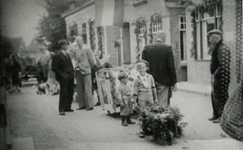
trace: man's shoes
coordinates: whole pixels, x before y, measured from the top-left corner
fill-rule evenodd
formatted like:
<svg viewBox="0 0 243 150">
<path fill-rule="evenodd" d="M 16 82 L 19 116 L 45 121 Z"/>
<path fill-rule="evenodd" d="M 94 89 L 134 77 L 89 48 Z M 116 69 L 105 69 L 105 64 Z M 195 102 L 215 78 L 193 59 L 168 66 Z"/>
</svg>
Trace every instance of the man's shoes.
<svg viewBox="0 0 243 150">
<path fill-rule="evenodd" d="M 128 125 L 125 121 L 124 123 L 123 121 L 122 126 L 128 126 Z"/>
<path fill-rule="evenodd" d="M 65 115 L 65 112 L 63 111 L 58 113 L 61 115 Z"/>
<path fill-rule="evenodd" d="M 220 123 L 220 117 L 212 121 L 214 123 Z"/>
<path fill-rule="evenodd" d="M 93 107 L 90 107 L 86 108 L 86 112 L 87 111 L 93 110 Z"/>
<path fill-rule="evenodd" d="M 81 107 L 79 108 L 75 109 L 78 110 L 86 109 L 86 107 Z"/>
<path fill-rule="evenodd" d="M 139 132 L 139 134 L 138 134 L 140 138 L 144 138 L 144 133 L 143 132 Z"/>
<path fill-rule="evenodd" d="M 98 102 L 94 105 L 96 106 L 100 106 L 101 105 L 100 102 Z"/>
<path fill-rule="evenodd" d="M 212 121 L 217 119 L 219 118 L 214 116 L 210 118 L 207 119 L 210 121 Z"/>
<path fill-rule="evenodd" d="M 65 112 L 73 112 L 75 110 L 71 109 L 66 109 Z"/>
<path fill-rule="evenodd" d="M 128 124 L 135 124 L 135 122 L 132 122 L 130 116 L 126 116 L 127 125 Z"/>
</svg>

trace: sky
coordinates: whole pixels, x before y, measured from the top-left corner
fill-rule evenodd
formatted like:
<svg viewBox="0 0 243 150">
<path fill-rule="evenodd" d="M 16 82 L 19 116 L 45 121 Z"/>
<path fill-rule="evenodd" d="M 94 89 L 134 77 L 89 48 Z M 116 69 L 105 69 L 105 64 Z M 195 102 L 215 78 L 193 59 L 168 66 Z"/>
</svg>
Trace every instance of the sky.
<svg viewBox="0 0 243 150">
<path fill-rule="evenodd" d="M 39 32 L 36 28 L 38 24 L 38 21 L 45 12 L 45 7 L 44 9 L 45 4 L 44 0 L 1 0 L 1 26 L 2 34 L 9 37 L 22 37 L 26 45 L 29 45 L 34 36 Z"/>
</svg>

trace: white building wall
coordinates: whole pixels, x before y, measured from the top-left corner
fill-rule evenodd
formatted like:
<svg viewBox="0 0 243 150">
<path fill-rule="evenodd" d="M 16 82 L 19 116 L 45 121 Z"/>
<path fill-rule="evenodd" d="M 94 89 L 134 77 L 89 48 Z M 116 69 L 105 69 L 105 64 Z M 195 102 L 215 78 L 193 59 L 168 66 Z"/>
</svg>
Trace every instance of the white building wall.
<svg viewBox="0 0 243 150">
<path fill-rule="evenodd" d="M 69 28 L 71 26 L 76 23 L 78 26 L 78 34 L 81 35 L 82 33 L 82 24 L 85 23 L 86 23 L 87 45 L 88 46 L 90 47 L 90 39 L 89 30 L 89 26 L 88 22 L 90 19 L 93 20 L 95 19 L 95 5 L 90 5 L 92 6 L 89 6 L 81 10 L 70 15 L 65 18 L 66 23 L 67 33 L 68 34 L 70 33 Z M 97 38 L 96 39 L 97 41 Z M 97 45 L 96 46 L 97 48 Z"/>
</svg>

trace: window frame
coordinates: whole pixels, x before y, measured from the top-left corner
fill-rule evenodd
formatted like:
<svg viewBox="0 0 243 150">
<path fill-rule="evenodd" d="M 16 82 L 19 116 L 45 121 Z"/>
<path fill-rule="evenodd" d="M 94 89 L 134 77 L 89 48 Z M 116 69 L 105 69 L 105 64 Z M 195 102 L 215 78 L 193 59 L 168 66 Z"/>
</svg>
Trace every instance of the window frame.
<svg viewBox="0 0 243 150">
<path fill-rule="evenodd" d="M 219 29 L 220 27 L 220 20 L 222 16 L 222 14 L 219 14 L 218 7 L 218 5 L 217 4 L 215 8 L 213 8 L 213 15 L 210 16 L 209 11 L 201 12 L 198 9 L 195 13 L 195 26 L 196 45 L 195 49 L 196 55 L 195 59 L 198 60 L 209 60 L 211 59 L 211 55 L 209 54 L 208 53 L 210 45 L 208 39 L 207 34 L 208 26 L 207 21 L 212 20 L 213 20 L 214 29 Z"/>
<path fill-rule="evenodd" d="M 186 37 L 185 37 L 184 41 L 181 40 L 181 36 L 182 32 L 186 35 L 186 16 L 184 15 L 180 15 L 178 16 L 179 22 L 179 39 L 180 47 L 179 45 L 180 49 L 179 48 L 180 52 L 180 61 L 182 66 L 186 65 L 187 63 L 187 54 L 186 41 Z M 184 57 L 183 61 L 181 55 L 182 51 L 181 46 L 181 42 L 185 43 L 182 45 L 184 46 L 183 51 L 183 57 L 184 55 L 183 59 Z M 182 20 L 181 22 L 181 18 L 183 18 Z"/>
</svg>

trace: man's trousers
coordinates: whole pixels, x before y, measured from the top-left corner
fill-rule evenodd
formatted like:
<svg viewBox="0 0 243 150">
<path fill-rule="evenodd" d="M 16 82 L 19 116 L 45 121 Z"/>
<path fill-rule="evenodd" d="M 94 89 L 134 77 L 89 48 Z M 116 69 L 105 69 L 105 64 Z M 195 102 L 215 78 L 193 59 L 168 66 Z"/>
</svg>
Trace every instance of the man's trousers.
<svg viewBox="0 0 243 150">
<path fill-rule="evenodd" d="M 94 106 L 93 102 L 92 89 L 91 74 L 82 75 L 80 71 L 76 71 L 77 90 L 77 99 L 79 106 L 79 108 L 84 107 L 92 107 Z"/>
</svg>

